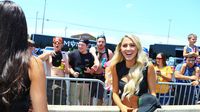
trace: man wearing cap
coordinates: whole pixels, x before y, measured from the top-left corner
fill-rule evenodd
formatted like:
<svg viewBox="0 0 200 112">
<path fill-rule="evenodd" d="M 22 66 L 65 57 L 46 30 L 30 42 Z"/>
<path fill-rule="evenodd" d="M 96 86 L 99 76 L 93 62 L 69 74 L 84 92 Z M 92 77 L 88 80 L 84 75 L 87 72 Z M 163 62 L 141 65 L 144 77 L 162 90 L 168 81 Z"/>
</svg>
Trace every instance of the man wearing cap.
<svg viewBox="0 0 200 112">
<path fill-rule="evenodd" d="M 96 42 L 96 47 L 92 47 L 91 46 L 90 51 L 94 56 L 98 57 L 95 59 L 98 59 L 100 65 L 99 66 L 97 70 L 94 74 L 94 78 L 97 79 L 102 80 L 100 81 L 105 82 L 105 74 L 106 62 L 107 62 L 112 59 L 113 53 L 110 49 L 106 48 L 106 37 L 103 35 L 101 35 L 97 37 Z M 99 88 L 97 88 L 97 83 L 94 83 L 92 87 L 92 97 L 97 97 L 98 101 L 97 100 L 97 105 L 102 105 L 103 101 L 103 99 L 104 89 L 102 85 L 99 85 Z M 97 90 L 99 90 L 98 97 L 96 95 Z"/>
<path fill-rule="evenodd" d="M 69 60 L 69 69 L 70 77 L 75 78 L 92 78 L 93 76 L 94 68 L 95 64 L 94 56 L 87 50 L 88 48 L 89 42 L 88 38 L 85 38 L 81 37 L 78 43 L 78 49 L 73 51 L 68 54 Z M 89 82 L 81 82 L 71 81 L 70 84 L 70 104 L 73 105 L 81 104 L 82 105 L 88 105 L 90 101 L 89 102 L 90 97 L 89 88 Z"/>
<path fill-rule="evenodd" d="M 50 71 L 50 75 L 50 76 L 55 77 L 63 77 L 67 76 L 68 70 L 68 58 L 66 53 L 65 52 L 61 52 L 61 50 L 63 46 L 63 39 L 60 37 L 54 37 L 53 40 L 53 46 L 54 50 L 49 52 L 44 53 L 38 57 L 47 63 L 46 64 L 47 73 Z M 65 81 L 55 80 L 48 80 L 47 83 L 47 89 L 48 103 L 51 104 L 60 104 L 60 97 L 62 97 L 61 105 L 62 104 L 66 104 L 66 83 Z M 62 96 L 60 95 L 61 90 L 62 92 Z M 45 74 L 48 75 L 49 75 L 49 74 Z"/>
</svg>

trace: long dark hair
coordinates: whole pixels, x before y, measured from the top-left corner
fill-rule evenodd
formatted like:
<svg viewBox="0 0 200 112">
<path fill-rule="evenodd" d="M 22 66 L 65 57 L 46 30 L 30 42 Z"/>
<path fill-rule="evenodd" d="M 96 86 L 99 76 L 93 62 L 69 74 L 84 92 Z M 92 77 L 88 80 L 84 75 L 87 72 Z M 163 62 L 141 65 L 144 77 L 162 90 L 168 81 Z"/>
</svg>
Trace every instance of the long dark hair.
<svg viewBox="0 0 200 112">
<path fill-rule="evenodd" d="M 1 50 L 0 57 L 0 105 L 5 105 L 6 108 L 9 108 L 10 105 L 12 105 L 12 101 L 18 98 L 21 92 L 22 92 L 29 88 L 24 85 L 24 77 L 28 75 L 29 64 L 30 56 L 31 56 L 27 49 L 28 47 L 27 36 L 28 38 L 26 19 L 24 13 L 20 7 L 18 5 L 11 1 L 0 1 L 0 52 Z"/>
<path fill-rule="evenodd" d="M 166 55 L 163 53 L 161 52 L 156 55 L 159 55 L 160 54 L 162 58 L 162 60 L 163 66 L 167 66 L 166 59 Z M 158 66 L 157 62 L 156 65 Z"/>
</svg>

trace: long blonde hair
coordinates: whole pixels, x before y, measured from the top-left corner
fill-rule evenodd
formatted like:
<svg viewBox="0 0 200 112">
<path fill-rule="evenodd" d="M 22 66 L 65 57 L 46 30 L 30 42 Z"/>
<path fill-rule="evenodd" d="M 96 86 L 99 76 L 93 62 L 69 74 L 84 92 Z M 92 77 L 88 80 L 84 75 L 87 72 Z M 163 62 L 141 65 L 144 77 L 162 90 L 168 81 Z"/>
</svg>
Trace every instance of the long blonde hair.
<svg viewBox="0 0 200 112">
<path fill-rule="evenodd" d="M 134 65 L 130 68 L 128 75 L 130 78 L 130 79 L 124 87 L 124 90 L 122 94 L 122 99 L 124 99 L 124 97 L 127 97 L 128 99 L 135 94 L 137 94 L 138 93 L 140 88 L 139 87 L 141 80 L 142 82 L 143 76 L 143 72 L 142 72 L 145 66 L 147 66 L 148 63 L 149 65 L 148 58 L 143 51 L 142 48 L 140 41 L 138 37 L 133 35 L 126 35 L 121 39 L 120 43 L 117 46 L 115 50 L 115 52 L 113 58 L 111 60 L 111 68 L 116 66 L 116 64 L 125 60 L 121 52 L 121 46 L 124 39 L 124 38 L 128 38 L 132 40 L 132 42 L 134 42 L 137 48 L 138 52 L 135 59 L 136 59 L 136 61 Z"/>
</svg>

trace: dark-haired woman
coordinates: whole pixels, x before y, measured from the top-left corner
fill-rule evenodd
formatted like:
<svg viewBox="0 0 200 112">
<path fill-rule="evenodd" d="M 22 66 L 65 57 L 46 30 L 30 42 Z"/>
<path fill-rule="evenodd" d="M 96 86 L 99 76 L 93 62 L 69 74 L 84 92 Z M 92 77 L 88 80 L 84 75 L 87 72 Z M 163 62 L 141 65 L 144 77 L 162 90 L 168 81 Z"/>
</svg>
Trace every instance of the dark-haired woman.
<svg viewBox="0 0 200 112">
<path fill-rule="evenodd" d="M 28 112 L 31 106 L 34 112 L 47 112 L 47 102 L 46 97 L 45 78 L 43 66 L 41 61 L 30 54 L 28 50 L 27 33 L 27 25 L 25 16 L 22 9 L 18 5 L 11 1 L 0 1 L 0 52 L 1 50 L 0 57 L 0 112 Z"/>
<path fill-rule="evenodd" d="M 156 62 L 154 68 L 156 73 L 157 81 L 158 82 L 168 82 L 172 81 L 172 77 L 173 71 L 170 66 L 167 66 L 166 61 L 166 56 L 162 53 L 158 53 L 156 57 Z M 156 89 L 157 97 L 160 97 L 159 99 L 161 104 L 163 104 L 163 105 L 167 103 L 168 99 L 167 96 L 168 94 L 166 93 L 169 93 L 170 86 L 166 84 L 156 84 Z M 166 98 L 161 97 L 162 96 L 166 96 Z"/>
</svg>

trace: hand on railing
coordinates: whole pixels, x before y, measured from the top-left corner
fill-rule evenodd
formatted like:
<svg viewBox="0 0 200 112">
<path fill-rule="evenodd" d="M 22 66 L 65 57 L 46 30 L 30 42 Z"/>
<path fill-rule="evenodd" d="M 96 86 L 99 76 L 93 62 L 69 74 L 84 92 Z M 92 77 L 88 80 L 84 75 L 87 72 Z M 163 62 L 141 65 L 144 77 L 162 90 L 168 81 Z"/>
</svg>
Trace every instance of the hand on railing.
<svg viewBox="0 0 200 112">
<path fill-rule="evenodd" d="M 73 75 L 76 79 L 79 75 L 79 72 L 74 72 Z"/>
<path fill-rule="evenodd" d="M 189 77 L 191 81 L 192 80 L 197 80 L 198 79 L 197 76 L 194 75 Z"/>
<path fill-rule="evenodd" d="M 197 86 L 199 83 L 199 81 L 197 80 L 193 81 L 190 83 L 194 86 Z"/>
</svg>

